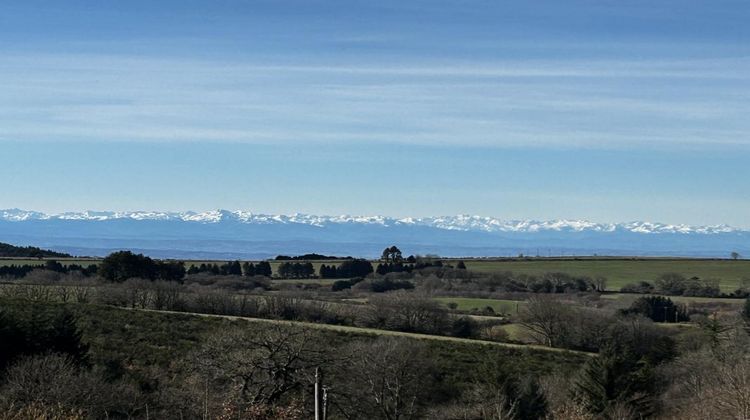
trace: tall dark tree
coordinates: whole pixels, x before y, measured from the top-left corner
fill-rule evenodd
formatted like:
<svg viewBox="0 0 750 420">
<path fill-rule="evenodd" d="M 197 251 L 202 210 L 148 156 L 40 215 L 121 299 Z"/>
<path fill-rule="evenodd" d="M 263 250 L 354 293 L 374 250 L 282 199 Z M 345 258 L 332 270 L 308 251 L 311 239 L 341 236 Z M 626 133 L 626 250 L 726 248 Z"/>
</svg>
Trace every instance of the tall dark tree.
<svg viewBox="0 0 750 420">
<path fill-rule="evenodd" d="M 229 262 L 228 273 L 230 275 L 242 276 L 242 267 L 239 261 L 234 261 L 230 263 Z"/>
<path fill-rule="evenodd" d="M 273 276 L 272 275 L 272 268 L 269 262 L 267 261 L 262 261 L 256 264 L 256 274 L 259 275 L 269 277 Z"/>
<path fill-rule="evenodd" d="M 394 245 L 384 249 L 382 253 L 381 258 L 384 262 L 393 264 L 401 262 L 403 259 L 401 250 Z"/>
<path fill-rule="evenodd" d="M 246 276 L 251 277 L 256 275 L 256 269 L 254 263 L 244 262 L 242 265 L 242 271 L 244 276 Z"/>
</svg>

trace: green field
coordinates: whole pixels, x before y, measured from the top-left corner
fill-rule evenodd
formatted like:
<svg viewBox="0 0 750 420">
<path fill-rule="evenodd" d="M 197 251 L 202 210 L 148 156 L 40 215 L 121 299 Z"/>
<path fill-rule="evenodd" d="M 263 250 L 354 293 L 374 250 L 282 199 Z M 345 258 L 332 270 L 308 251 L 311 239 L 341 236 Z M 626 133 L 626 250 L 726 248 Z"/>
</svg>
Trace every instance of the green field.
<svg viewBox="0 0 750 420">
<path fill-rule="evenodd" d="M 515 314 L 517 310 L 520 306 L 525 304 L 525 302 L 519 301 L 495 299 L 448 297 L 439 297 L 434 299 L 446 305 L 452 302 L 457 304 L 456 309 L 462 311 L 469 311 L 476 310 L 480 311 L 486 307 L 490 307 L 498 314 Z"/>
<path fill-rule="evenodd" d="M 723 292 L 730 292 L 736 289 L 743 278 L 750 279 L 750 260 L 736 260 L 664 259 L 657 258 L 649 259 L 580 259 L 579 260 L 567 259 L 498 260 L 482 261 L 466 261 L 467 268 L 474 271 L 487 273 L 508 271 L 520 274 L 538 275 L 548 272 L 562 272 L 579 276 L 603 276 L 607 278 L 607 289 L 616 291 L 626 284 L 643 280 L 652 282 L 661 274 L 672 272 L 680 273 L 689 278 L 694 276 L 704 279 L 719 280 Z"/>
</svg>

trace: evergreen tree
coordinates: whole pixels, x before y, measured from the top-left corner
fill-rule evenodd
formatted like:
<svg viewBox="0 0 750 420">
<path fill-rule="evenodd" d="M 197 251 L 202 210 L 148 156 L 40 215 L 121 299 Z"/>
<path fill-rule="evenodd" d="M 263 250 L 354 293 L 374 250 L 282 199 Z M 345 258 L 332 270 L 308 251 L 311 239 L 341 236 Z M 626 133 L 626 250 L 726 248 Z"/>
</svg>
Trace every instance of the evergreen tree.
<svg viewBox="0 0 750 420">
<path fill-rule="evenodd" d="M 388 273 L 388 266 L 385 264 L 379 263 L 376 269 L 376 273 L 380 275 L 384 275 Z"/>
<path fill-rule="evenodd" d="M 248 262 L 244 262 L 242 267 L 242 271 L 244 275 L 249 277 L 257 275 L 256 274 L 256 268 L 254 264 Z"/>
<path fill-rule="evenodd" d="M 242 276 L 242 268 L 240 262 L 236 260 L 228 264 L 227 272 L 230 275 Z"/>
</svg>

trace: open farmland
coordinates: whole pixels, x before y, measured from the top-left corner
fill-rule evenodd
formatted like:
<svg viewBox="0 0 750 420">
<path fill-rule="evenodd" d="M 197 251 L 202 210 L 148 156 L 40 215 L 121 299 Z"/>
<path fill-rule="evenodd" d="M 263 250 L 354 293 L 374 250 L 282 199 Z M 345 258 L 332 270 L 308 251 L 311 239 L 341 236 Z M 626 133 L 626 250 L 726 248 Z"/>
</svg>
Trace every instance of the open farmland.
<svg viewBox="0 0 750 420">
<path fill-rule="evenodd" d="M 750 260 L 680 259 L 645 258 L 633 259 L 594 258 L 576 259 L 534 258 L 534 259 L 472 260 L 465 261 L 468 269 L 485 273 L 509 271 L 518 274 L 539 275 L 550 272 L 563 272 L 571 275 L 592 277 L 603 276 L 607 278 L 607 290 L 617 291 L 626 284 L 641 281 L 653 282 L 659 275 L 672 272 L 681 274 L 688 278 L 697 277 L 707 280 L 719 280 L 722 292 L 730 292 L 736 289 L 743 278 L 750 279 Z"/>
<path fill-rule="evenodd" d="M 524 303 L 523 301 L 519 301 L 500 299 L 468 298 L 460 297 L 439 297 L 434 299 L 446 305 L 455 304 L 455 309 L 462 311 L 481 311 L 486 308 L 492 308 L 493 311 L 498 314 L 515 314 Z"/>
</svg>

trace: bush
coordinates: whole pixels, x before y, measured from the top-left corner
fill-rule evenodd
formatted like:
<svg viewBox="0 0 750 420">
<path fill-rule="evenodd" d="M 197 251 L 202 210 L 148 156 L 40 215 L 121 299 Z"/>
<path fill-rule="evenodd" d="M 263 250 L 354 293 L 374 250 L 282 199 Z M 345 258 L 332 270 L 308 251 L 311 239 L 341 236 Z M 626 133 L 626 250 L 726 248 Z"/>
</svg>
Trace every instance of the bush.
<svg viewBox="0 0 750 420">
<path fill-rule="evenodd" d="M 654 292 L 654 286 L 648 282 L 644 281 L 641 281 L 637 283 L 631 283 L 627 284 L 619 290 L 623 293 L 628 293 L 649 294 Z"/>
<path fill-rule="evenodd" d="M 468 338 L 477 337 L 479 334 L 479 324 L 475 320 L 471 318 L 466 316 L 462 316 L 454 319 L 451 326 L 450 335 L 453 336 L 463 338 Z"/>
<path fill-rule="evenodd" d="M 333 292 L 340 291 L 350 289 L 353 285 L 351 281 L 347 280 L 337 280 L 332 284 L 331 289 Z"/>
<path fill-rule="evenodd" d="M 408 280 L 395 280 L 390 276 L 384 276 L 386 277 L 367 280 L 358 283 L 356 289 L 359 290 L 366 290 L 378 293 L 404 289 L 414 289 L 414 284 Z"/>
<path fill-rule="evenodd" d="M 648 296 L 646 297 L 641 297 L 632 303 L 630 307 L 621 311 L 625 315 L 633 314 L 642 315 L 650 319 L 655 322 L 680 322 L 690 320 L 684 307 L 676 305 L 671 299 L 661 296 Z"/>
</svg>

